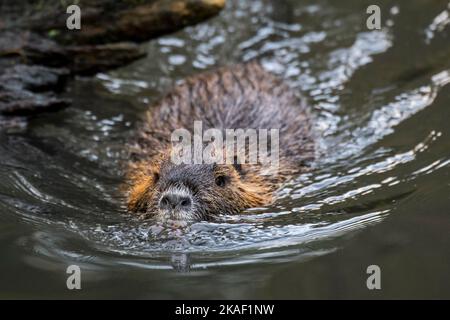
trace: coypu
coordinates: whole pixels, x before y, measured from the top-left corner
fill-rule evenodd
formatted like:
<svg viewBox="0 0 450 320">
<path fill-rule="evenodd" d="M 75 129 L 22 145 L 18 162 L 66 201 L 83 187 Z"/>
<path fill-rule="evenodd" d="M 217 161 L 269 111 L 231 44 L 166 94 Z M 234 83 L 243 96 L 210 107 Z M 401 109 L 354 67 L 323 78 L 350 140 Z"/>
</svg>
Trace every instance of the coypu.
<svg viewBox="0 0 450 320">
<path fill-rule="evenodd" d="M 314 159 L 314 143 L 309 112 L 306 107 L 290 88 L 274 75 L 264 70 L 258 62 L 254 61 L 204 73 L 187 78 L 147 111 L 148 119 L 143 123 L 131 148 L 131 159 L 128 170 L 128 210 L 145 218 L 154 217 L 158 219 L 185 220 L 208 220 L 221 213 L 228 214 L 236 214 L 245 209 L 270 204 L 273 200 L 273 194 L 282 183 L 294 175 L 308 170 L 310 162 Z M 222 131 L 228 128 L 278 129 L 279 137 L 278 170 L 262 173 L 265 167 L 260 164 L 238 163 L 235 156 L 232 164 L 204 163 L 200 164 L 174 163 L 169 156 L 172 146 L 171 134 L 178 128 L 192 129 L 195 120 L 200 120 L 206 128 L 217 128 Z"/>
</svg>

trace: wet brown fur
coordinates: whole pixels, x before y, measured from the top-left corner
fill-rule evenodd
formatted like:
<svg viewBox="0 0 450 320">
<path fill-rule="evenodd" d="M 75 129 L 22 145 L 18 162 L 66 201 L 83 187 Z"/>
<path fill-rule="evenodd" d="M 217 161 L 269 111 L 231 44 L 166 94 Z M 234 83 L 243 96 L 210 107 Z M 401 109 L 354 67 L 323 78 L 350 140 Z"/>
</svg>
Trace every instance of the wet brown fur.
<svg viewBox="0 0 450 320">
<path fill-rule="evenodd" d="M 153 216 L 151 210 L 156 209 L 159 190 L 155 186 L 162 169 L 166 173 L 175 168 L 167 163 L 171 160 L 168 156 L 171 147 L 170 136 L 175 129 L 185 128 L 193 132 L 193 123 L 198 120 L 203 122 L 203 131 L 212 128 L 225 129 L 229 128 L 258 129 L 279 129 L 280 147 L 280 166 L 277 174 L 266 176 L 260 174 L 261 166 L 248 164 L 242 165 L 242 171 L 236 170 L 233 165 L 214 165 L 211 169 L 215 176 L 222 176 L 227 178 L 227 188 L 222 188 L 200 179 L 207 179 L 199 175 L 199 185 L 206 186 L 195 191 L 201 194 L 202 204 L 198 209 L 200 218 L 206 219 L 217 213 L 237 213 L 247 208 L 270 204 L 273 200 L 273 192 L 285 181 L 294 175 L 308 170 L 308 164 L 314 159 L 314 142 L 312 134 L 310 116 L 305 104 L 296 96 L 290 88 L 276 77 L 266 71 L 255 61 L 189 77 L 149 109 L 146 122 L 142 125 L 132 146 L 128 174 L 130 185 L 128 192 L 128 211 L 138 213 L 143 217 Z"/>
</svg>

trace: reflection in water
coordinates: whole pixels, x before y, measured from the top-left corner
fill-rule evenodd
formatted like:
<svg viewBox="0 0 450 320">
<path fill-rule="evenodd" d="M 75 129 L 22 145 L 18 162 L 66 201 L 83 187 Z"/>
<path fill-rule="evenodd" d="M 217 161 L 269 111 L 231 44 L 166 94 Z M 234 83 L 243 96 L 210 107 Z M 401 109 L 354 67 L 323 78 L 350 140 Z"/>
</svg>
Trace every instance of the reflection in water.
<svg viewBox="0 0 450 320">
<path fill-rule="evenodd" d="M 385 24 L 380 31 L 365 30 L 363 10 L 352 1 L 337 3 L 329 1 L 282 2 L 268 1 L 230 1 L 227 8 L 218 18 L 145 44 L 149 57 L 128 67 L 90 79 L 79 79 L 72 84 L 68 93 L 74 101 L 73 108 L 35 120 L 27 132 L 14 135 L 0 134 L 0 225 L 5 224 L 3 237 L 11 237 L 14 248 L 7 261 L 19 260 L 35 270 L 58 270 L 69 263 L 79 263 L 91 281 L 109 277 L 108 270 L 149 270 L 155 279 L 171 270 L 188 273 L 231 268 L 235 266 L 261 268 L 306 261 L 333 252 L 342 247 L 342 240 L 360 230 L 382 222 L 411 195 L 422 194 L 421 180 L 449 169 L 450 159 L 445 147 L 449 128 L 439 126 L 438 121 L 426 123 L 428 117 L 441 119 L 430 111 L 450 81 L 450 66 L 445 51 L 449 52 L 448 31 L 448 6 L 431 11 L 413 23 L 419 29 L 411 35 L 411 20 L 403 12 L 411 9 L 400 5 L 387 8 Z M 259 58 L 265 68 L 285 79 L 292 88 L 305 96 L 314 110 L 319 152 L 314 171 L 298 177 L 279 190 L 279 199 L 273 206 L 252 209 L 238 216 L 223 215 L 217 221 L 175 226 L 137 220 L 125 213 L 119 189 L 122 180 L 125 146 L 144 110 L 171 85 L 191 74 L 222 65 Z M 191 293 L 187 281 L 182 284 L 172 283 L 164 287 L 167 291 Z M 414 131 L 407 127 L 407 121 L 422 116 L 423 128 Z M 230 282 L 243 290 L 243 282 L 230 276 L 221 280 L 224 288 Z M 413 38 L 418 52 L 403 52 L 403 44 Z M 264 281 L 265 275 L 248 271 L 246 281 Z M 425 70 L 404 78 L 405 66 Z M 423 12 L 428 12 L 421 1 L 408 4 Z"/>
</svg>

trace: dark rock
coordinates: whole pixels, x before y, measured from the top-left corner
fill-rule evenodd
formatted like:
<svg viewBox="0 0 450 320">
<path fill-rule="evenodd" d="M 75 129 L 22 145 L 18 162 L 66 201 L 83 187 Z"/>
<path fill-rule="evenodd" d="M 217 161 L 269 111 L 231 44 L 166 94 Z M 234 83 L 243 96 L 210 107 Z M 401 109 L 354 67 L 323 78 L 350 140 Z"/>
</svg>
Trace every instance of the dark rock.
<svg viewBox="0 0 450 320">
<path fill-rule="evenodd" d="M 70 101 L 56 97 L 53 91 L 57 91 L 63 87 L 69 73 L 68 69 L 58 69 L 41 66 L 17 65 L 4 69 L 0 77 L 0 114 L 6 116 L 26 116 L 38 113 L 58 110 L 69 105 Z M 52 92 L 45 92 L 50 90 Z"/>
<path fill-rule="evenodd" d="M 117 43 L 98 45 L 72 46 L 66 47 L 71 60 L 68 66 L 74 74 L 81 74 L 85 75 L 94 74 L 98 72 L 109 70 L 125 65 L 142 57 L 145 56 L 145 52 L 137 45 L 133 43 L 129 43 L 121 42 L 122 43 Z"/>
<path fill-rule="evenodd" d="M 70 100 L 58 98 L 51 94 L 37 94 L 26 90 L 14 91 L 5 90 L 0 92 L 0 113 L 4 116 L 28 116 L 46 112 L 57 111 L 70 105 Z"/>
<path fill-rule="evenodd" d="M 75 45 L 63 46 L 53 41 L 31 32 L 9 31 L 5 32 L 0 32 L 0 58 L 9 58 L 7 65 L 14 65 L 15 63 L 34 64 L 39 64 L 51 67 L 62 67 L 67 68 L 74 74 L 94 74 L 97 72 L 109 70 L 124 65 L 144 56 L 145 52 L 137 44 L 124 42 L 99 45 Z"/>
<path fill-rule="evenodd" d="M 178 30 L 189 25 L 195 24 L 215 15 L 224 7 L 225 0 L 127 0 L 123 1 L 107 0 L 79 0 L 77 3 L 81 9 L 81 30 L 67 30 L 66 25 L 68 3 L 62 1 L 46 0 L 3 0 L 0 4 L 0 81 L 0 126 L 4 126 L 5 116 L 27 116 L 42 112 L 59 110 L 71 103 L 66 99 L 58 98 L 56 94 L 63 88 L 68 76 L 77 74 L 90 75 L 122 66 L 144 56 L 145 52 L 137 44 L 124 41 L 133 41 L 140 42 Z"/>
<path fill-rule="evenodd" d="M 52 68 L 36 65 L 31 66 L 19 64 L 8 68 L 4 69 L 3 74 L 0 75 L 0 86 L 8 88 L 25 89 L 36 91 L 57 90 L 62 89 L 69 75 L 69 70 L 65 68 Z"/>
<path fill-rule="evenodd" d="M 65 49 L 54 41 L 43 37 L 33 32 L 16 30 L 10 30 L 6 31 L 0 32 L 0 58 L 4 58 L 6 57 L 16 59 L 17 62 L 28 64 L 43 64 L 47 66 L 63 66 L 69 62 L 70 58 Z"/>
</svg>

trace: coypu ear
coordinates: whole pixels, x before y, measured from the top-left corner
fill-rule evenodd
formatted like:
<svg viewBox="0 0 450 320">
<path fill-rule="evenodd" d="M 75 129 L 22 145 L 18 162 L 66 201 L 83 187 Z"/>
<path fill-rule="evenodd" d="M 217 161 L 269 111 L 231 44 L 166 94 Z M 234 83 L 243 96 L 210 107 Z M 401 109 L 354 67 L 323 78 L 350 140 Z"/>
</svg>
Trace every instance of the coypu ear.
<svg viewBox="0 0 450 320">
<path fill-rule="evenodd" d="M 244 166 L 242 164 L 238 163 L 238 159 L 236 155 L 234 158 L 233 165 L 234 169 L 242 176 L 246 174 L 245 173 Z"/>
<path fill-rule="evenodd" d="M 242 164 L 239 164 L 235 162 L 234 164 L 233 162 L 233 166 L 236 171 L 240 174 L 242 174 L 240 175 L 244 174 L 243 167 L 242 169 Z"/>
</svg>

